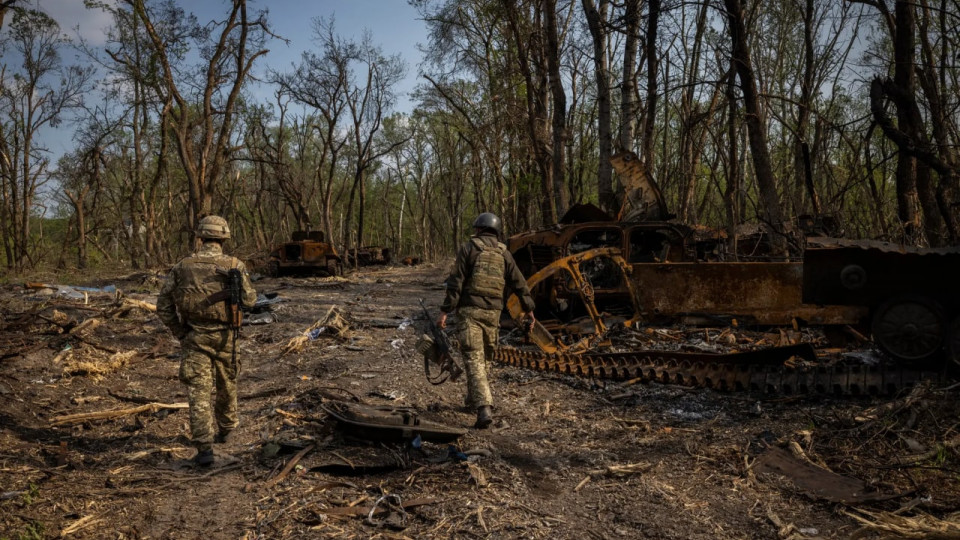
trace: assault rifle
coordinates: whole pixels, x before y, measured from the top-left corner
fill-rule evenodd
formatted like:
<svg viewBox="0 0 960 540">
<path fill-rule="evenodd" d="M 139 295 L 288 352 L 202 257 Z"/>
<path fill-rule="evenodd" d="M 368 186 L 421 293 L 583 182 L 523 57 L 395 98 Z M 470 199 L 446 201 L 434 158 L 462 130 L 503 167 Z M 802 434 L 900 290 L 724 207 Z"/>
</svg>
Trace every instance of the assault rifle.
<svg viewBox="0 0 960 540">
<path fill-rule="evenodd" d="M 239 269 L 225 270 L 218 268 L 216 272 L 227 277 L 227 288 L 223 291 L 225 298 L 226 308 L 228 319 L 228 326 L 233 332 L 232 340 L 233 342 L 233 349 L 232 358 L 234 365 L 236 362 L 236 354 L 237 342 L 242 326 L 242 307 L 241 303 L 242 293 L 242 274 Z"/>
<path fill-rule="evenodd" d="M 462 368 L 457 364 L 452 355 L 453 349 L 448 337 L 436 324 L 425 306 L 422 297 L 419 301 L 426 320 L 426 327 L 428 335 L 432 339 L 436 354 L 424 353 L 424 371 L 428 382 L 434 385 L 439 385 L 447 380 L 454 381 L 463 373 Z M 434 374 L 431 368 L 431 362 L 439 366 L 439 373 Z"/>
</svg>

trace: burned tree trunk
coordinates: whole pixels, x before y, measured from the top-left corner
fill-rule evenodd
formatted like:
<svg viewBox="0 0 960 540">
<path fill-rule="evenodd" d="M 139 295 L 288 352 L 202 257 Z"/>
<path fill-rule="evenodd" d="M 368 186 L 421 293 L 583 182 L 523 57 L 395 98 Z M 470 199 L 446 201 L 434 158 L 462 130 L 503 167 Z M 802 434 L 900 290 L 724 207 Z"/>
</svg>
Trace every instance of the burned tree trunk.
<svg viewBox="0 0 960 540">
<path fill-rule="evenodd" d="M 557 210 L 554 200 L 553 161 L 551 143 L 549 139 L 546 126 L 550 124 L 548 106 L 548 79 L 546 71 L 537 67 L 545 64 L 543 43 L 544 37 L 543 25 L 540 20 L 543 15 L 540 4 L 534 2 L 531 21 L 526 13 L 521 14 L 516 3 L 510 0 L 502 0 L 506 11 L 510 36 L 516 49 L 516 59 L 526 86 L 527 130 L 534 159 L 541 177 L 541 186 L 542 192 L 541 203 L 542 219 L 549 224 L 558 222 Z"/>
<path fill-rule="evenodd" d="M 658 30 L 660 10 L 660 0 L 648 0 L 648 17 L 646 49 L 647 61 L 647 85 L 646 108 L 642 137 L 642 156 L 648 175 L 652 175 L 654 163 L 653 139 L 657 108 L 658 87 L 657 83 L 658 67 L 658 60 L 656 43 Z"/>
<path fill-rule="evenodd" d="M 621 150 L 628 151 L 633 151 L 638 103 L 637 99 L 636 66 L 636 59 L 639 39 L 640 21 L 640 0 L 627 0 L 624 4 L 624 21 L 625 33 L 621 90 L 621 112 L 619 142 Z M 646 160 L 646 146 L 641 151 L 641 159 Z"/>
<path fill-rule="evenodd" d="M 822 212 L 821 203 L 813 182 L 813 166 L 808 134 L 813 103 L 815 61 L 813 20 L 814 16 L 814 0 L 806 0 L 804 10 L 804 54 L 803 61 L 804 67 L 801 82 L 801 90 L 800 103 L 798 104 L 796 141 L 794 151 L 795 169 L 802 178 L 801 184 L 805 189 L 809 197 L 814 216 L 820 216 Z"/>
<path fill-rule="evenodd" d="M 594 68 L 597 90 L 599 162 L 598 167 L 598 195 L 601 208 L 609 212 L 615 211 L 618 207 L 613 191 L 611 158 L 612 154 L 611 105 L 609 66 L 607 60 L 606 32 L 604 28 L 608 4 L 608 0 L 599 0 L 599 6 L 592 0 L 581 0 L 592 38 L 594 53 Z"/>
<path fill-rule="evenodd" d="M 909 1 L 897 0 L 893 17 L 882 3 L 873 4 L 885 18 L 893 37 L 894 53 L 894 76 L 892 80 L 879 78 L 872 81 L 870 89 L 870 105 L 874 119 L 886 136 L 896 144 L 899 152 L 897 168 L 897 190 L 898 216 L 904 229 L 905 240 L 914 244 L 923 240 L 917 237 L 923 232 L 928 243 L 934 246 L 957 242 L 960 237 L 960 222 L 956 210 L 957 185 L 960 178 L 960 168 L 947 137 L 946 119 L 940 97 L 940 92 L 935 75 L 935 64 L 927 36 L 928 16 L 921 25 L 921 46 L 924 56 L 924 68 L 920 75 L 920 81 L 930 107 L 930 119 L 937 142 L 936 146 L 931 142 L 924 129 L 924 120 L 917 98 L 917 84 L 918 74 L 915 49 L 917 42 L 915 5 Z M 897 124 L 887 115 L 886 104 L 888 100 L 896 106 Z M 939 185 L 933 183 L 932 171 L 937 173 Z M 917 213 L 918 206 L 922 211 L 922 215 Z"/>
<path fill-rule="evenodd" d="M 735 84 L 736 75 L 734 63 L 732 59 L 726 83 L 726 93 L 728 108 L 728 116 L 727 129 L 728 137 L 727 180 L 723 196 L 724 196 L 728 233 L 731 243 L 730 249 L 735 259 L 738 253 L 736 229 L 740 219 L 740 209 L 739 200 L 741 171 L 739 165 L 739 156 L 737 127 L 739 114 L 736 97 Z"/>
<path fill-rule="evenodd" d="M 928 221 L 926 229 L 928 233 L 936 232 L 931 229 L 933 224 L 945 224 L 948 231 L 948 238 L 942 238 L 939 234 L 927 239 L 934 245 L 956 242 L 960 238 L 957 215 L 953 209 L 958 203 L 947 196 L 955 196 L 957 183 L 960 176 L 957 165 L 941 158 L 931 147 L 931 145 L 922 132 L 918 135 L 912 135 L 894 124 L 884 108 L 885 99 L 892 96 L 895 101 L 901 102 L 905 99 L 899 86 L 889 80 L 873 79 L 870 94 L 871 110 L 875 120 L 886 136 L 896 144 L 902 154 L 918 161 L 923 168 L 935 170 L 940 178 L 940 187 L 933 199 L 933 208 L 927 208 L 931 203 L 923 204 L 924 218 Z M 901 185 L 899 175 L 897 188 L 898 204 L 901 200 Z M 925 190 L 933 190 L 932 186 L 924 185 Z M 941 204 L 946 211 L 941 215 Z M 924 197 L 919 198 L 924 202 Z"/>
<path fill-rule="evenodd" d="M 566 116 L 566 96 L 560 72 L 560 39 L 557 21 L 556 0 L 548 0 L 545 4 L 545 11 L 546 55 L 553 109 L 552 126 L 552 173 L 554 202 L 557 216 L 562 215 L 569 206 L 569 192 L 565 185 L 565 176 L 564 171 L 566 142 L 568 138 Z"/>
<path fill-rule="evenodd" d="M 751 154 L 766 220 L 772 235 L 771 242 L 775 252 L 785 252 L 785 242 L 780 233 L 783 226 L 783 221 L 778 193 L 767 142 L 767 134 L 757 88 L 756 78 L 752 66 L 743 8 L 739 0 L 725 0 L 729 25 L 732 41 L 732 60 L 739 79 L 744 102 Z"/>
</svg>

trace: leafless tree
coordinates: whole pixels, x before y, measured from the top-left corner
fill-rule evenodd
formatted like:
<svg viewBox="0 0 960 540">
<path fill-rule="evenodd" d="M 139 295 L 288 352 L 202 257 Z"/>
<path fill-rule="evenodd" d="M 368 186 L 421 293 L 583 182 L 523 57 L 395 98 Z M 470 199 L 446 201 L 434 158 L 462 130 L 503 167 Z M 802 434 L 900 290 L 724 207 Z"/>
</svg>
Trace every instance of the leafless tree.
<svg viewBox="0 0 960 540">
<path fill-rule="evenodd" d="M 38 132 L 47 127 L 58 127 L 65 111 L 79 106 L 92 73 L 90 68 L 63 65 L 60 53 L 66 42 L 57 23 L 41 11 L 15 8 L 9 30 L 0 43 L 0 80 L 4 81 L 0 89 L 0 230 L 7 267 L 20 271 L 36 262 L 35 253 L 38 247 L 31 237 L 31 221 L 38 211 L 35 205 L 38 192 L 48 181 L 49 154 L 38 139 Z M 19 59 L 19 64 L 7 63 Z"/>
<path fill-rule="evenodd" d="M 156 59 L 162 68 L 161 76 L 155 81 L 154 88 L 164 105 L 163 114 L 168 117 L 178 155 L 187 178 L 189 198 L 187 226 L 193 230 L 198 219 L 213 210 L 213 197 L 218 182 L 223 180 L 230 157 L 235 151 L 232 139 L 238 99 L 255 61 L 269 51 L 264 46 L 270 35 L 265 13 L 261 12 L 254 18 L 248 17 L 247 0 L 232 0 L 226 18 L 213 26 L 220 31 L 199 49 L 205 62 L 198 80 L 186 80 L 176 64 L 176 51 L 184 43 L 168 41 L 153 24 L 159 9 L 148 5 L 144 0 L 124 0 L 143 24 L 151 40 Z M 205 36 L 205 31 L 195 35 Z M 166 7 L 168 13 L 173 6 Z"/>
</svg>

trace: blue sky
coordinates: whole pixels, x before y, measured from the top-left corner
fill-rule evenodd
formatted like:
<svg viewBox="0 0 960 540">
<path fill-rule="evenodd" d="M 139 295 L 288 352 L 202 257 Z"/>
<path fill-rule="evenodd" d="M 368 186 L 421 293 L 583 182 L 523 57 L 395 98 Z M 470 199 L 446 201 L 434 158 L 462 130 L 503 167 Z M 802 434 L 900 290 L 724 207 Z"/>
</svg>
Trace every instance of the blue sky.
<svg viewBox="0 0 960 540">
<path fill-rule="evenodd" d="M 407 94 L 412 91 L 417 83 L 417 64 L 422 60 L 416 44 L 426 41 L 426 28 L 416 11 L 404 0 L 249 0 L 248 9 L 252 11 L 266 7 L 269 11 L 269 20 L 275 33 L 289 40 L 289 45 L 277 39 L 269 44 L 270 53 L 258 62 L 257 69 L 261 72 L 268 67 L 281 71 L 291 70 L 291 65 L 299 62 L 302 51 L 314 49 L 312 23 L 315 17 L 335 18 L 335 30 L 343 37 L 360 39 L 365 28 L 371 32 L 374 43 L 380 46 L 387 55 L 400 54 L 407 64 L 407 77 L 398 90 L 401 94 L 398 105 L 400 110 L 409 111 L 412 105 Z M 37 6 L 58 21 L 63 31 L 73 37 L 81 36 L 93 44 L 103 43 L 103 29 L 111 24 L 110 17 L 98 10 L 85 10 L 82 0 L 26 0 L 26 3 Z M 223 18 L 228 8 L 228 0 L 176 0 L 186 11 L 193 12 L 201 23 Z M 57 155 L 67 149 L 61 146 L 69 142 L 49 140 L 46 145 Z M 72 55 L 68 53 L 63 56 L 68 63 Z M 264 93 L 264 99 L 271 95 L 269 91 Z"/>
</svg>

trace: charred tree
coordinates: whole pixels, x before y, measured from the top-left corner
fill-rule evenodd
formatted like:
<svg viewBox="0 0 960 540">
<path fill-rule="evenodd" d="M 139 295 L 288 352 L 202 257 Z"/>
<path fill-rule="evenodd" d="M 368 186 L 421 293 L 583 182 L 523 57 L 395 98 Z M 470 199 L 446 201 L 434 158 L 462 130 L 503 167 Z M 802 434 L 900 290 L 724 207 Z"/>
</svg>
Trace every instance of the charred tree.
<svg viewBox="0 0 960 540">
<path fill-rule="evenodd" d="M 771 231 L 771 243 L 775 252 L 785 253 L 785 242 L 781 232 L 784 225 L 776 182 L 769 152 L 767 134 L 749 49 L 744 10 L 739 0 L 725 0 L 729 29 L 732 41 L 732 60 L 739 79 L 742 92 L 752 160 L 767 224 Z"/>
<path fill-rule="evenodd" d="M 607 34 L 605 27 L 609 0 L 598 0 L 598 5 L 592 0 L 581 0 L 591 34 L 593 46 L 594 70 L 597 89 L 597 111 L 599 160 L 597 185 L 599 202 L 602 209 L 608 212 L 614 212 L 619 208 L 614 194 L 612 178 L 612 168 L 610 161 L 612 152 L 610 70 L 608 65 Z"/>
<path fill-rule="evenodd" d="M 546 126 L 550 124 L 548 105 L 548 81 L 547 70 L 542 68 L 545 64 L 544 53 L 544 26 L 541 21 L 543 14 L 540 3 L 536 0 L 529 6 L 524 3 L 518 6 L 514 0 L 502 0 L 506 15 L 511 40 L 515 51 L 517 63 L 526 88 L 525 92 L 527 131 L 537 169 L 540 175 L 542 193 L 540 204 L 543 220 L 548 223 L 556 223 L 558 219 L 557 209 L 554 203 L 553 152 Z"/>
<path fill-rule="evenodd" d="M 566 187 L 565 176 L 565 151 L 568 137 L 566 115 L 567 102 L 560 69 L 561 48 L 560 43 L 560 33 L 557 20 L 557 0 L 545 0 L 544 4 L 545 10 L 544 19 L 545 23 L 546 45 L 545 52 L 552 103 L 552 177 L 555 212 L 557 217 L 563 214 L 569 206 L 569 191 Z"/>
<path fill-rule="evenodd" d="M 230 144 L 241 91 L 257 58 L 269 52 L 261 47 L 269 32 L 264 14 L 253 20 L 248 18 L 246 0 L 232 0 L 229 12 L 215 41 L 204 55 L 206 60 L 203 76 L 199 81 L 182 82 L 175 74 L 173 54 L 167 49 L 178 45 L 166 42 L 154 26 L 152 13 L 143 0 L 125 0 L 141 20 L 151 40 L 157 62 L 162 66 L 162 74 L 155 83 L 155 89 L 165 104 L 164 112 L 169 116 L 178 154 L 188 182 L 188 226 L 191 231 L 202 216 L 211 212 L 216 186 L 222 179 L 234 148 Z M 195 101 L 186 91 L 186 87 L 199 82 L 200 92 Z"/>
<path fill-rule="evenodd" d="M 644 120 L 642 138 L 642 156 L 648 175 L 652 175 L 654 164 L 654 153 L 653 149 L 654 137 L 654 131 L 658 102 L 658 74 L 659 64 L 657 52 L 657 39 L 661 6 L 660 0 L 648 0 L 648 11 L 646 45 L 647 73 L 646 109 Z"/>
<path fill-rule="evenodd" d="M 823 213 L 820 200 L 813 181 L 813 167 L 810 144 L 808 138 L 813 101 L 815 68 L 814 33 L 814 0 L 805 0 L 803 16 L 804 27 L 803 34 L 803 72 L 800 83 L 801 91 L 800 101 L 797 107 L 797 117 L 796 140 L 794 151 L 795 169 L 802 179 L 801 183 L 809 197 L 814 216 L 819 216 Z"/>
<path fill-rule="evenodd" d="M 916 50 L 918 43 L 915 3 L 905 0 L 897 0 L 892 15 L 883 2 L 863 2 L 878 8 L 892 35 L 894 62 L 894 75 L 892 79 L 876 77 L 870 85 L 870 104 L 873 117 L 886 136 L 898 146 L 896 181 L 898 216 L 904 231 L 904 240 L 910 243 L 922 243 L 921 233 L 930 245 L 937 246 L 960 240 L 960 220 L 957 216 L 957 185 L 960 171 L 947 135 L 948 130 L 937 79 L 933 74 L 937 72 L 936 63 L 926 35 L 929 17 L 925 16 L 921 27 L 924 68 L 921 72 L 921 86 L 927 99 L 936 145 L 927 135 L 918 99 L 918 76 Z M 886 107 L 887 103 L 892 103 L 896 110 L 896 123 L 889 117 Z M 939 183 L 934 185 L 933 172 L 937 175 Z"/>
<path fill-rule="evenodd" d="M 624 35 L 623 64 L 620 88 L 621 111 L 619 141 L 620 150 L 633 151 L 639 104 L 636 79 L 638 75 L 636 65 L 639 42 L 640 24 L 640 0 L 625 0 L 624 5 L 623 23 Z M 644 162 L 648 159 L 646 153 L 648 149 L 645 144 L 640 153 L 640 157 Z"/>
</svg>

